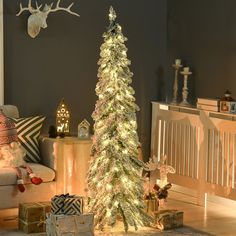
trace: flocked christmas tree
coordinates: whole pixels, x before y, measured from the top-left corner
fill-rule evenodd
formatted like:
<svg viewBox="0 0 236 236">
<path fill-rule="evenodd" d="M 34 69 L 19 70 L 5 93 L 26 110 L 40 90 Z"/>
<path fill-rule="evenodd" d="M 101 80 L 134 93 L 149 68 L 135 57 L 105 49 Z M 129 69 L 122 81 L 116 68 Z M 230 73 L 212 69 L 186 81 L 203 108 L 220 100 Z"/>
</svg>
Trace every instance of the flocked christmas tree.
<svg viewBox="0 0 236 236">
<path fill-rule="evenodd" d="M 98 63 L 99 67 L 98 74 L 99 80 L 96 87 L 96 93 L 99 98 L 92 116 L 95 122 L 94 126 L 93 155 L 88 175 L 88 186 L 91 199 L 89 206 L 90 211 L 95 213 L 95 224 L 102 230 L 105 225 L 114 226 L 118 218 L 123 220 L 125 231 L 127 231 L 129 226 L 134 226 L 136 230 L 140 226 L 149 225 L 151 218 L 143 211 L 144 207 L 143 198 L 143 180 L 141 173 L 143 166 L 143 162 L 138 159 L 138 150 L 139 142 L 137 133 L 136 112 L 140 108 L 135 104 L 134 91 L 130 85 L 132 81 L 132 74 L 129 69 L 130 62 L 127 58 L 127 49 L 124 43 L 127 40 L 122 33 L 121 26 L 116 21 L 116 14 L 111 6 L 109 16 L 110 24 L 107 31 L 103 34 L 104 42 L 101 47 L 100 59 Z"/>
</svg>

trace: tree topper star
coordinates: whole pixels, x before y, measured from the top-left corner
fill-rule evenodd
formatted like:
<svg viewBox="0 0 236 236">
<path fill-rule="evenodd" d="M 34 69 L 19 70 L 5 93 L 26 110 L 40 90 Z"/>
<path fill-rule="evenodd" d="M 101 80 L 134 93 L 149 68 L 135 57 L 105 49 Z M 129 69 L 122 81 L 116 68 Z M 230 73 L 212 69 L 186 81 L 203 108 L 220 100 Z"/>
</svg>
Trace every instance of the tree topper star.
<svg viewBox="0 0 236 236">
<path fill-rule="evenodd" d="M 111 5 L 109 12 L 109 19 L 110 21 L 114 21 L 116 18 L 116 13 L 112 6 Z"/>
</svg>

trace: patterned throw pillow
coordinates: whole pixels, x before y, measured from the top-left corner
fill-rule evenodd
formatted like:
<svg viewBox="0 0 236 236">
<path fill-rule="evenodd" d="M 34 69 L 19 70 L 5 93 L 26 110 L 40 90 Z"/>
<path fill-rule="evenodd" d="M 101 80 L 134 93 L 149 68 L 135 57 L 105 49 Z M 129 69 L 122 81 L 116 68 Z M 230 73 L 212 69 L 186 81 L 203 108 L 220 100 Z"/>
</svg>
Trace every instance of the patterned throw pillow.
<svg viewBox="0 0 236 236">
<path fill-rule="evenodd" d="M 18 141 L 17 132 L 14 121 L 6 116 L 2 110 L 0 108 L 0 147 L 11 143 L 13 142 L 17 142 Z"/>
<path fill-rule="evenodd" d="M 36 117 L 20 118 L 12 118 L 15 123 L 15 124 L 17 131 L 18 136 L 18 140 L 24 148 L 26 152 L 26 155 L 25 160 L 28 162 L 39 163 L 40 161 L 39 145 L 38 140 L 43 123 L 46 117 L 42 116 L 34 116 Z"/>
</svg>

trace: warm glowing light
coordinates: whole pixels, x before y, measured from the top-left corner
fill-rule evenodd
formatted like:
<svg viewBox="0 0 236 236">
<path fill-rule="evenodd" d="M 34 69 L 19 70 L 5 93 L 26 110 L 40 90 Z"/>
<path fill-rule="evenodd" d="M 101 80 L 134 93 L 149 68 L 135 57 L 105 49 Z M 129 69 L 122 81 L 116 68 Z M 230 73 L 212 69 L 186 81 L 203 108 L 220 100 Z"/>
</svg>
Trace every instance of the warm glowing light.
<svg viewBox="0 0 236 236">
<path fill-rule="evenodd" d="M 139 203 L 139 201 L 135 200 L 134 199 L 134 204 L 138 205 Z"/>
<path fill-rule="evenodd" d="M 128 150 L 126 149 L 125 148 L 122 152 L 125 154 L 128 154 Z"/>
<path fill-rule="evenodd" d="M 108 139 L 104 141 L 103 140 L 103 145 L 108 145 L 109 144 L 109 140 Z"/>
<path fill-rule="evenodd" d="M 113 42 L 112 38 L 109 38 L 107 41 L 107 43 L 111 44 Z"/>
<path fill-rule="evenodd" d="M 112 185 L 111 184 L 107 184 L 106 187 L 107 192 L 108 191 L 112 190 Z"/>
<path fill-rule="evenodd" d="M 123 178 L 121 179 L 123 183 L 127 183 L 128 180 L 126 176 L 125 177 L 121 177 Z"/>
<path fill-rule="evenodd" d="M 135 126 L 136 125 L 136 121 L 131 121 L 131 123 L 130 121 L 131 125 Z"/>
<path fill-rule="evenodd" d="M 111 216 L 111 211 L 109 211 L 107 210 L 106 216 L 109 217 Z"/>
<path fill-rule="evenodd" d="M 145 212 L 141 203 L 143 199 L 143 180 L 141 175 L 142 169 L 139 162 L 133 160 L 138 157 L 138 152 L 139 140 L 137 132 L 136 113 L 139 109 L 135 103 L 134 92 L 133 88 L 130 86 L 133 74 L 129 69 L 130 62 L 127 58 L 127 49 L 124 43 L 126 40 L 121 31 L 122 28 L 114 20 L 116 16 L 113 8 L 111 6 L 109 17 L 110 21 L 108 31 L 103 34 L 104 41 L 101 47 L 100 58 L 98 62 L 99 67 L 98 72 L 99 80 L 96 87 L 96 92 L 98 99 L 92 117 L 94 121 L 94 135 L 92 151 L 92 159 L 88 175 L 88 182 L 89 194 L 94 199 L 89 204 L 89 210 L 94 213 L 100 227 L 113 226 L 118 218 L 117 215 L 123 212 L 122 217 L 126 232 L 129 225 L 135 226 L 140 225 L 148 225 L 152 220 Z M 92 181 L 95 176 L 98 180 L 96 182 Z"/>
<path fill-rule="evenodd" d="M 131 181 L 129 181 L 125 184 L 127 184 L 128 188 L 131 188 L 133 184 Z"/>
<path fill-rule="evenodd" d="M 100 121 L 96 123 L 98 124 L 96 125 L 100 126 L 104 123 L 101 121 Z"/>
<path fill-rule="evenodd" d="M 113 92 L 115 90 L 111 88 L 107 88 L 108 93 L 109 92 Z"/>
<path fill-rule="evenodd" d="M 122 132 L 121 136 L 122 138 L 126 138 L 128 133 L 129 132 L 124 132 L 126 131 Z"/>
<path fill-rule="evenodd" d="M 70 114 L 68 110 L 67 106 L 64 101 L 64 99 L 62 99 L 57 109 L 56 114 L 56 125 L 57 131 L 58 133 L 62 133 L 66 135 L 68 135 L 70 131 L 69 125 L 70 123 Z"/>
</svg>

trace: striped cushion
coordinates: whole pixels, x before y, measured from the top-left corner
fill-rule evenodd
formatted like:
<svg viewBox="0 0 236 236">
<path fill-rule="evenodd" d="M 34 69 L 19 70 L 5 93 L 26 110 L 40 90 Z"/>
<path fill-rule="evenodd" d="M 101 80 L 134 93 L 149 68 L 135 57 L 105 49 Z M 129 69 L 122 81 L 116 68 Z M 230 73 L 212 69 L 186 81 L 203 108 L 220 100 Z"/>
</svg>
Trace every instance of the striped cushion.
<svg viewBox="0 0 236 236">
<path fill-rule="evenodd" d="M 25 160 L 28 162 L 39 163 L 40 161 L 39 146 L 38 140 L 40 133 L 41 128 L 43 124 L 43 122 L 45 118 L 44 116 L 34 116 L 36 117 L 20 118 L 11 118 L 14 120 L 16 127 L 19 141 L 24 148 L 26 152 L 26 155 Z"/>
</svg>

